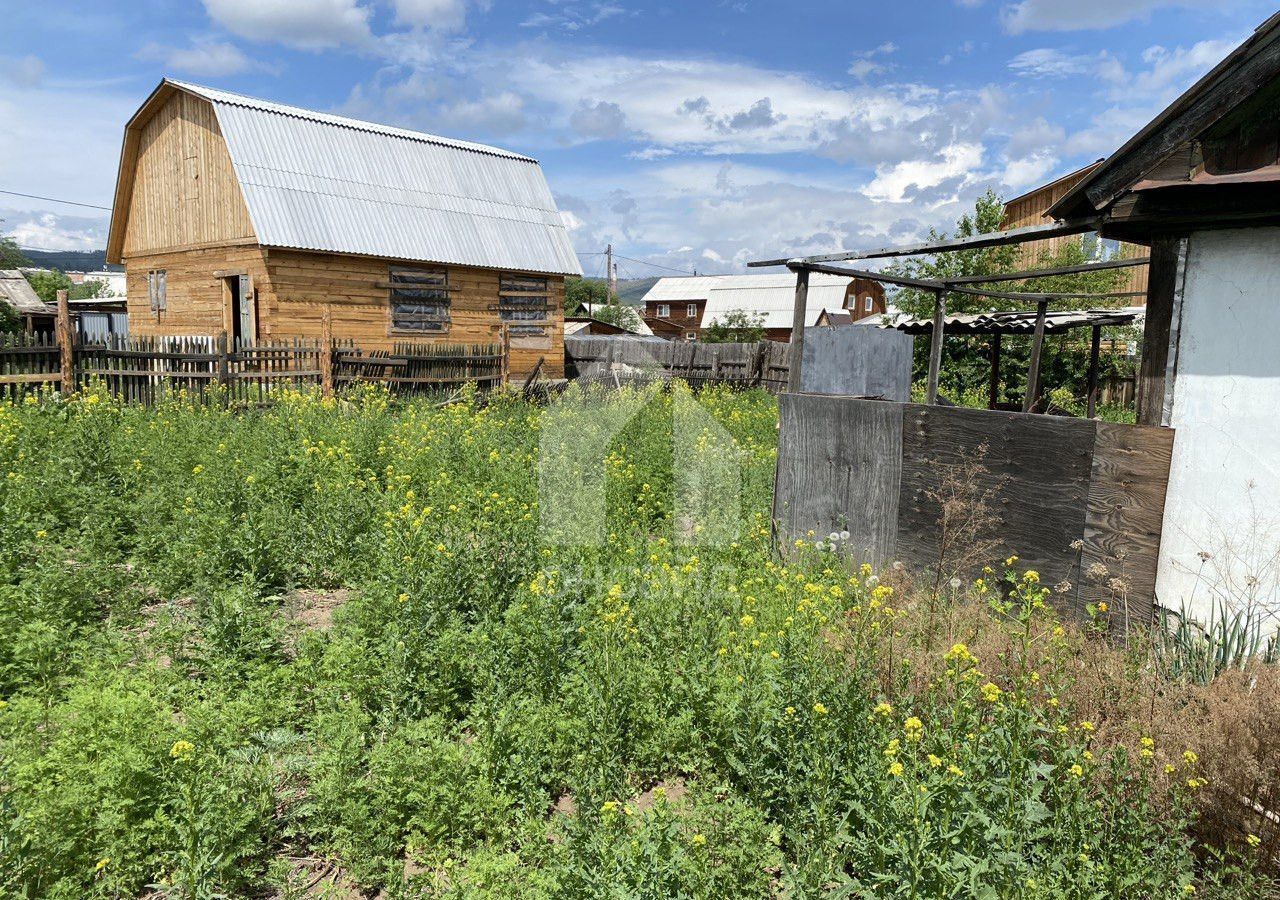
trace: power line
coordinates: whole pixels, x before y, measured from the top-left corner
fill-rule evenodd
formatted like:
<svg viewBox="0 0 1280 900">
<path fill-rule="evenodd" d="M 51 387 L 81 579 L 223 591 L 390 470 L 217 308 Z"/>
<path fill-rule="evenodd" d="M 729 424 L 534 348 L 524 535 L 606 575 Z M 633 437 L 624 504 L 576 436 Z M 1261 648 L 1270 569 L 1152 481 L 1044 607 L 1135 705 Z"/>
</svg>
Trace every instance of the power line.
<svg viewBox="0 0 1280 900">
<path fill-rule="evenodd" d="M 4 194 L 26 198 L 96 209 L 108 211 L 112 211 L 112 208 L 98 205 L 41 196 L 0 189 L 0 194 Z"/>
<path fill-rule="evenodd" d="M 632 262 L 682 274 L 689 275 L 696 275 L 696 272 L 675 268 L 654 263 L 644 260 L 626 257 L 614 252 L 612 256 L 616 259 L 623 259 Z M 580 253 L 581 256 L 602 256 L 606 254 L 603 252 Z"/>
</svg>

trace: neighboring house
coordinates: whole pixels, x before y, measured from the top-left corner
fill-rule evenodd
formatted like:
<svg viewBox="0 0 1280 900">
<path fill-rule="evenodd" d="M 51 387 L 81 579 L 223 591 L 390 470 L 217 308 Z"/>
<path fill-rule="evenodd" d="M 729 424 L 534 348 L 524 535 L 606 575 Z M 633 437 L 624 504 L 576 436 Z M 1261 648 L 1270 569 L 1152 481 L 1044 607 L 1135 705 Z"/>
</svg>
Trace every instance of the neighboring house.
<svg viewBox="0 0 1280 900">
<path fill-rule="evenodd" d="M 99 281 L 104 283 L 106 287 L 102 297 L 107 298 L 116 297 L 127 298 L 127 278 L 125 272 L 111 271 L 96 271 L 83 273 L 83 281 Z"/>
<path fill-rule="evenodd" d="M 9 307 L 18 318 L 24 331 L 30 333 L 53 333 L 57 310 L 40 300 L 23 274 L 21 270 L 0 270 L 0 303 Z"/>
<path fill-rule="evenodd" d="M 1099 160 L 1012 199 L 1005 203 L 1005 214 L 1001 226 L 1002 230 L 1050 223 L 1054 218 L 1048 214 L 1049 209 L 1077 185 L 1087 178 L 1103 163 Z M 1028 270 L 1043 267 L 1042 258 L 1058 254 L 1067 243 L 1080 243 L 1084 238 L 1078 234 L 1051 238 L 1016 245 L 1015 270 Z M 1146 292 L 1148 266 L 1143 265 L 1123 270 L 1126 274 L 1114 290 L 1122 292 Z M 1099 251 L 1109 258 L 1120 256 L 1135 257 L 1148 255 L 1145 247 L 1104 238 Z M 1133 301 L 1140 304 L 1142 298 L 1137 296 Z"/>
<path fill-rule="evenodd" d="M 667 277 L 659 279 L 644 296 L 644 316 L 655 333 L 673 340 L 696 340 L 700 337 L 703 324 L 703 316 L 710 290 L 720 282 L 720 276 L 694 276 L 690 277 Z"/>
<path fill-rule="evenodd" d="M 497 342 L 506 325 L 511 339 L 513 374 L 526 373 L 542 358 L 546 375 L 560 376 L 563 356 L 563 278 L 582 272 L 542 171 L 534 159 L 496 148 L 334 116 L 165 79 L 126 125 L 106 259 L 126 267 L 130 332 L 136 335 L 218 334 L 244 340 L 317 339 L 328 316 L 334 336 L 366 349 L 390 349 L 398 342 Z"/>
<path fill-rule="evenodd" d="M 698 340 L 706 328 L 729 313 L 739 310 L 763 319 L 766 336 L 769 340 L 790 341 L 795 295 L 795 275 L 777 274 L 678 277 L 660 279 L 645 297 L 646 320 L 655 333 L 673 339 Z M 810 277 L 807 324 L 814 325 L 824 310 L 841 311 L 852 321 L 886 312 L 885 290 L 879 283 L 839 276 L 815 274 Z"/>
<path fill-rule="evenodd" d="M 1137 423 L 1175 428 L 1168 491 L 1163 513 L 1156 592 L 1162 606 L 1175 610 L 1185 606 L 1203 622 L 1218 613 L 1218 606 L 1274 616 L 1280 609 L 1280 581 L 1275 568 L 1280 519 L 1280 359 L 1275 338 L 1280 332 L 1280 145 L 1280 17 L 1278 13 L 1261 26 L 1237 49 L 1072 188 L 1050 210 L 1055 219 L 1099 222 L 1104 237 L 1150 244 L 1151 260 L 1137 410 Z M 1257 620 L 1257 627 L 1265 634 L 1275 625 Z"/>
</svg>

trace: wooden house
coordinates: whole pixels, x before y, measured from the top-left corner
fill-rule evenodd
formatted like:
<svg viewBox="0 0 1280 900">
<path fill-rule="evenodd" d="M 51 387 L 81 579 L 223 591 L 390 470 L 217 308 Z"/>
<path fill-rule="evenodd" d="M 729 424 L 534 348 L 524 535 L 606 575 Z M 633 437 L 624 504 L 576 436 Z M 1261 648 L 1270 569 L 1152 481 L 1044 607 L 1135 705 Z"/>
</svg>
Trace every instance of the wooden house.
<svg viewBox="0 0 1280 900">
<path fill-rule="evenodd" d="M 790 340 L 794 299 L 794 277 L 785 273 L 661 278 L 644 297 L 646 319 L 655 333 L 675 339 L 698 340 L 705 328 L 732 312 L 741 311 L 762 320 L 766 339 L 785 342 Z M 827 275 L 811 278 L 807 325 L 814 326 L 824 309 L 845 313 L 851 321 L 887 312 L 884 286 L 870 280 Z"/>
<path fill-rule="evenodd" d="M 1138 423 L 1175 428 L 1156 589 L 1161 605 L 1176 610 L 1185 606 L 1204 619 L 1214 614 L 1219 603 L 1275 614 L 1280 608 L 1280 582 L 1275 569 L 1280 517 L 1280 362 L 1276 338 L 1280 328 L 1280 17 L 1278 13 L 1257 29 L 1251 37 L 1056 202 L 1049 213 L 1059 220 L 1096 222 L 1103 236 L 1151 245 L 1143 353 L 1138 384 Z"/>
<path fill-rule="evenodd" d="M 1005 202 L 1005 214 L 1001 225 L 1002 231 L 1053 222 L 1049 209 L 1078 184 L 1089 176 L 1101 164 L 1099 160 Z M 1078 243 L 1086 238 L 1080 235 L 1051 237 L 1018 245 L 1014 270 L 1029 270 L 1042 267 L 1044 258 L 1057 255 L 1068 242 Z M 1121 292 L 1145 292 L 1147 287 L 1147 266 L 1143 265 L 1124 270 L 1125 275 L 1114 289 Z M 1104 240 L 1103 253 L 1110 257 L 1137 257 L 1146 255 L 1145 248 L 1124 242 Z M 1140 305 L 1142 299 L 1139 295 L 1133 302 Z"/>
<path fill-rule="evenodd" d="M 21 270 L 13 270 L 0 270 L 0 305 L 7 307 L 10 315 L 16 319 L 26 333 L 53 334 L 56 311 L 52 306 L 41 301 Z"/>
<path fill-rule="evenodd" d="M 563 276 L 581 271 L 542 171 L 534 159 L 497 148 L 320 113 L 165 79 L 126 124 L 106 259 L 126 267 L 130 333 L 137 335 L 228 335 L 241 341 L 320 338 L 327 317 L 335 337 L 367 350 L 388 349 L 401 342 L 497 343 L 505 330 L 510 340 L 512 373 L 530 372 L 542 358 L 544 374 L 563 373 Z"/>
</svg>

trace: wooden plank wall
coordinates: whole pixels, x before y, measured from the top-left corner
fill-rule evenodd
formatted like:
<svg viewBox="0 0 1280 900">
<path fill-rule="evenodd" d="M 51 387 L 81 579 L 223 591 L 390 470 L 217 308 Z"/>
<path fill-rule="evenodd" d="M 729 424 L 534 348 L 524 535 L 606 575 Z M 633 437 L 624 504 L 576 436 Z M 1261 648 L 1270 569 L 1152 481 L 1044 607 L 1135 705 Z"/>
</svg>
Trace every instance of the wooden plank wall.
<svg viewBox="0 0 1280 900">
<path fill-rule="evenodd" d="M 332 335 L 367 350 L 393 350 L 398 342 L 486 344 L 500 342 L 499 271 L 447 266 L 451 291 L 451 327 L 439 335 L 390 330 L 389 267 L 396 263 L 383 259 L 260 248 L 251 244 L 129 256 L 126 262 L 130 333 L 145 336 L 208 335 L 232 328 L 222 276 L 244 273 L 252 278 L 257 300 L 257 338 L 263 341 L 320 340 L 326 308 L 332 315 Z M 542 359 L 541 375 L 551 378 L 563 377 L 563 276 L 548 276 L 550 304 L 546 336 L 511 338 L 511 372 L 514 378 L 529 374 Z M 158 315 L 151 312 L 146 274 L 153 268 L 166 270 L 167 309 Z"/>
<path fill-rule="evenodd" d="M 1091 166 L 1013 199 L 1006 204 L 1004 218 L 1001 224 L 1002 229 L 1047 224 L 1052 220 L 1045 212 L 1092 170 Z M 1069 242 L 1081 241 L 1080 235 L 1071 235 L 1024 243 L 1016 247 L 1015 270 L 1033 269 L 1041 265 L 1042 256 L 1056 254 Z M 1126 279 L 1119 282 L 1116 291 L 1147 291 L 1148 266 L 1138 266 L 1125 270 Z M 1120 251 L 1125 257 L 1147 256 L 1146 247 L 1121 242 Z M 1142 298 L 1136 297 L 1128 301 L 1132 305 L 1141 305 Z"/>
<path fill-rule="evenodd" d="M 1053 595 L 1058 604 L 1080 616 L 1087 604 L 1105 600 L 1114 605 L 1113 624 L 1131 626 L 1152 621 L 1161 525 L 1174 436 L 1170 429 L 1121 425 L 1074 418 L 904 404 L 850 398 L 783 394 L 774 515 L 780 538 L 789 541 L 814 529 L 820 536 L 847 526 L 858 558 L 878 566 L 899 559 L 910 569 L 923 572 L 938 564 L 941 506 L 936 497 L 945 475 L 985 448 L 972 491 L 988 497 L 999 520 L 987 533 L 1001 542 L 987 561 L 998 568 L 1005 556 L 1018 555 L 1018 569 L 1034 568 L 1048 587 L 1069 581 L 1071 589 Z"/>
<path fill-rule="evenodd" d="M 905 562 L 931 564 L 938 560 L 941 533 L 937 524 L 942 512 L 940 504 L 925 493 L 938 488 L 945 468 L 980 460 L 985 471 L 974 480 L 975 494 L 991 498 L 991 512 L 997 519 L 989 532 L 1002 540 L 992 559 L 1019 556 L 1019 567 L 1037 570 L 1044 584 L 1078 583 L 1078 552 L 1070 545 L 1083 536 L 1095 422 L 1086 419 L 907 404 L 903 414 L 903 452 L 901 494 L 898 506 L 898 552 Z"/>
<path fill-rule="evenodd" d="M 134 188 L 128 214 L 123 253 L 127 256 L 175 248 L 218 244 L 254 239 L 253 226 L 211 103 L 178 90 L 143 128 L 139 140 Z"/>
</svg>

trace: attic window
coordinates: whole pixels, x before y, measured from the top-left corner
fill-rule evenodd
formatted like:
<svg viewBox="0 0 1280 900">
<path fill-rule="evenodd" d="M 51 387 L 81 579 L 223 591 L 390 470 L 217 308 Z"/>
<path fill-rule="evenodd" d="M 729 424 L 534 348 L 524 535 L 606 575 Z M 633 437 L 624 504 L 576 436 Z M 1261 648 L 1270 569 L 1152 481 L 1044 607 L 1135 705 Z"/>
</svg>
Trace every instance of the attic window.
<svg viewBox="0 0 1280 900">
<path fill-rule="evenodd" d="M 545 277 L 517 275 L 501 275 L 500 279 L 498 312 L 500 320 L 509 324 L 509 333 L 514 336 L 545 335 L 546 323 L 550 309 L 549 280 Z"/>
<path fill-rule="evenodd" d="M 442 333 L 447 331 L 450 323 L 450 303 L 447 271 L 443 269 L 432 269 L 391 266 L 389 270 L 389 278 L 391 329 L 395 331 Z"/>
</svg>

